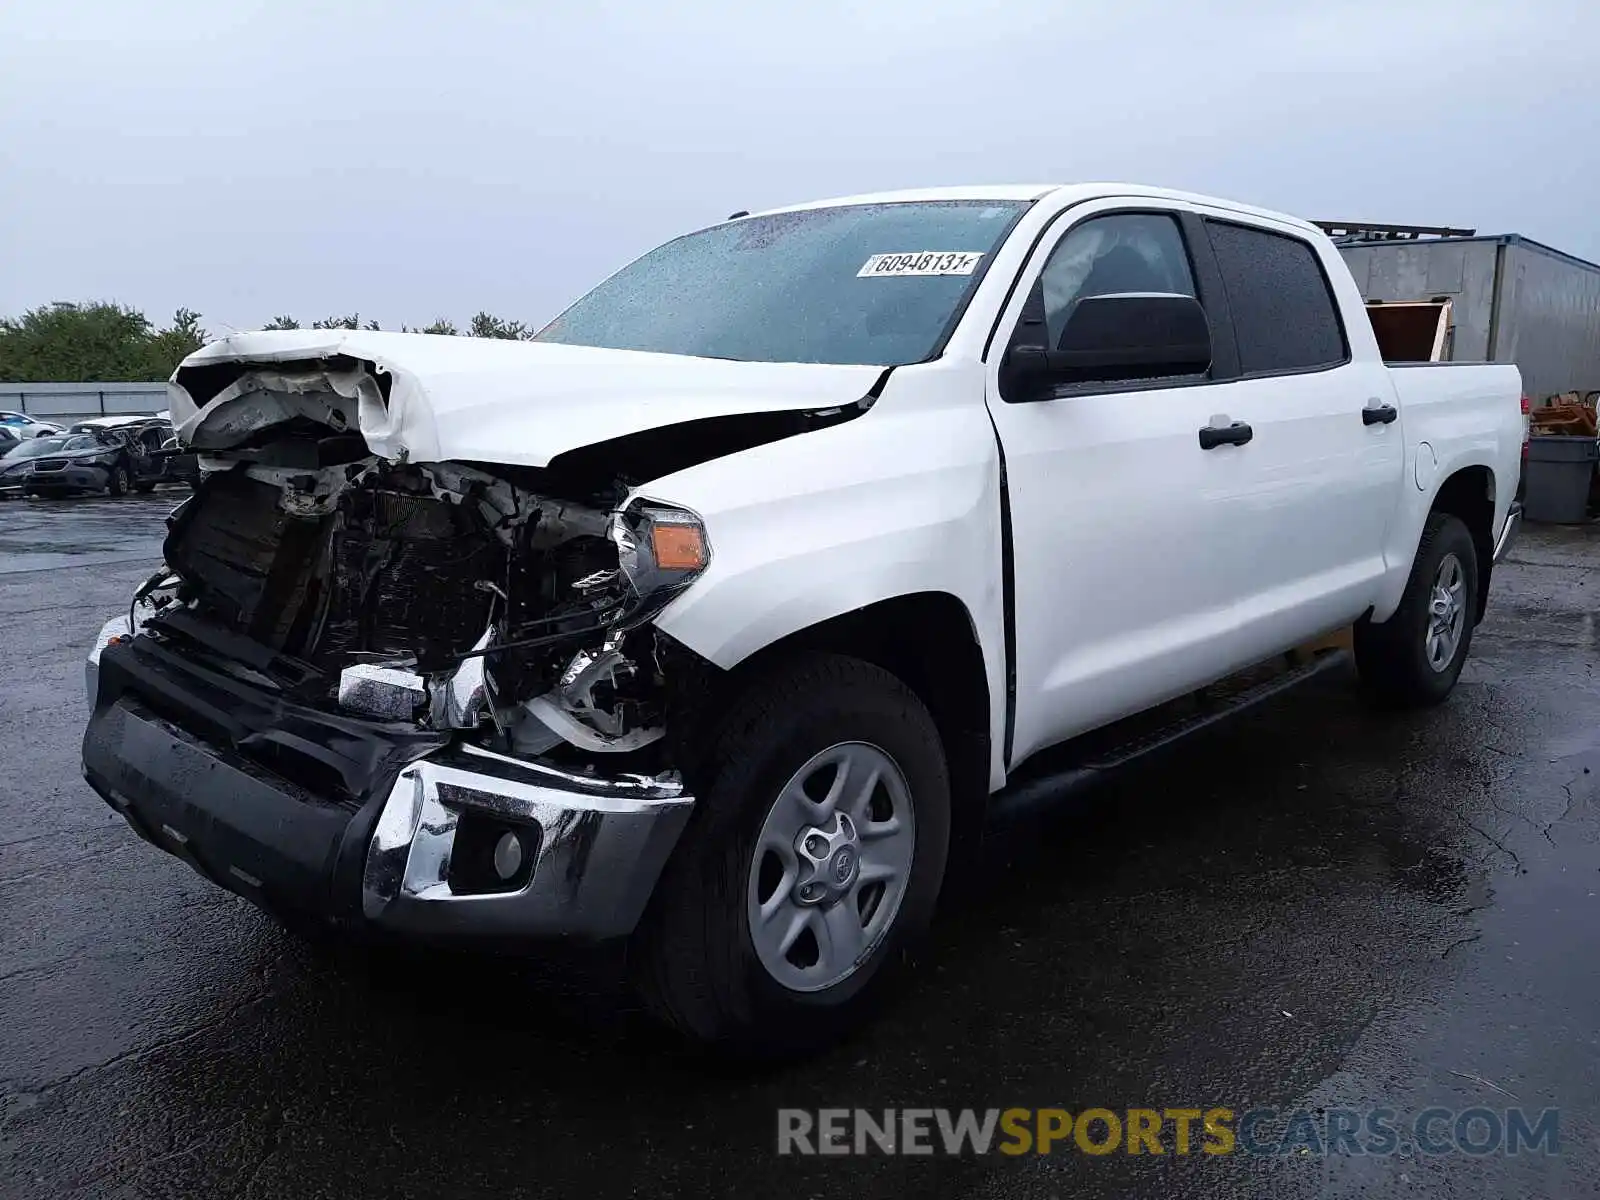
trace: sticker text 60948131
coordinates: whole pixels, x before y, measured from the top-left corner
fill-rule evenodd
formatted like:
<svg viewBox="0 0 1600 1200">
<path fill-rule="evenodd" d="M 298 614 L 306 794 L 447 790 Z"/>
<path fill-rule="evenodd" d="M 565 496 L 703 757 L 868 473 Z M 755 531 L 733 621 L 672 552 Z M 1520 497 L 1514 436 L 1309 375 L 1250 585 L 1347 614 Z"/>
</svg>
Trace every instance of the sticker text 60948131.
<svg viewBox="0 0 1600 1200">
<path fill-rule="evenodd" d="M 906 276 L 971 275 L 983 256 L 983 252 L 910 252 L 878 254 L 871 256 L 857 273 L 857 277 Z"/>
</svg>

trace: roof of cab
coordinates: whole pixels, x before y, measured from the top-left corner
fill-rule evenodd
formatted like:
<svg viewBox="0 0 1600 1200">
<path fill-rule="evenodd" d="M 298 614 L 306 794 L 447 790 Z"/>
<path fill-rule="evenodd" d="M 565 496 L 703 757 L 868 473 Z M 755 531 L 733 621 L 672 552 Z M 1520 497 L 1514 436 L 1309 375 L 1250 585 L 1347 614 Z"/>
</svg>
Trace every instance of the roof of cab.
<svg viewBox="0 0 1600 1200">
<path fill-rule="evenodd" d="M 757 216 L 827 207 L 870 204 L 949 201 L 1036 201 L 1049 197 L 1074 201 L 1119 197 L 1183 201 L 1288 223 L 1312 232 L 1320 232 L 1310 222 L 1288 214 L 1207 195 L 1136 184 L 1109 182 L 1072 184 L 994 185 L 957 186 L 889 191 L 827 199 L 779 207 L 752 214 Z"/>
</svg>

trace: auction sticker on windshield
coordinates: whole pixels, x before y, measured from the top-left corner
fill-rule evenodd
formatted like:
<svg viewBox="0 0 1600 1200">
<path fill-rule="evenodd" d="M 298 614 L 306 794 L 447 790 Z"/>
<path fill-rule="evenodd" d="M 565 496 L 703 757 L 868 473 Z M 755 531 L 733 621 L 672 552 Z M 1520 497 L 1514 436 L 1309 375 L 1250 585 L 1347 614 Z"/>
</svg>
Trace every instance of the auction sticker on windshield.
<svg viewBox="0 0 1600 1200">
<path fill-rule="evenodd" d="M 983 256 L 983 252 L 909 252 L 878 254 L 871 256 L 857 273 L 857 277 L 971 275 Z"/>
</svg>

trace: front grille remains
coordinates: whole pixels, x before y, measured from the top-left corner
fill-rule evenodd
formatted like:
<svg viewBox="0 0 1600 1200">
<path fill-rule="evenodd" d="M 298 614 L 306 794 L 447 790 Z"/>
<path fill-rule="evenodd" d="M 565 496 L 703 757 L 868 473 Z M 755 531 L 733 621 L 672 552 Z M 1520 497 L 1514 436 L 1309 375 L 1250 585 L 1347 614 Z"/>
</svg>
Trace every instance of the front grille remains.
<svg viewBox="0 0 1600 1200">
<path fill-rule="evenodd" d="M 292 518 L 278 508 L 279 489 L 235 471 L 213 477 L 182 511 L 165 544 L 165 560 L 198 593 L 201 609 L 220 624 L 274 648 L 296 652 L 295 627 L 308 624 L 306 613 L 318 600 L 311 578 L 327 519 Z"/>
<path fill-rule="evenodd" d="M 477 582 L 505 577 L 504 548 L 463 507 L 397 487 L 351 488 L 331 515 L 295 516 L 281 510 L 281 489 L 235 471 L 212 477 L 168 535 L 167 563 L 184 579 L 200 611 L 210 619 L 261 644 L 334 671 L 351 662 L 414 657 L 420 669 L 434 669 L 470 647 L 487 626 L 495 596 Z"/>
<path fill-rule="evenodd" d="M 504 580 L 504 548 L 460 507 L 426 496 L 383 490 L 355 492 L 334 536 L 330 554 L 332 585 L 327 616 L 318 650 L 322 656 L 411 653 L 422 666 L 444 665 L 452 654 L 469 648 L 486 629 L 493 595 L 478 582 Z"/>
<path fill-rule="evenodd" d="M 429 681 L 407 691 L 416 704 L 403 715 L 427 728 L 473 728 L 475 722 L 499 722 L 517 706 L 554 692 L 575 663 L 592 663 L 628 601 L 629 585 L 620 564 L 610 512 L 582 501 L 551 498 L 468 467 L 368 462 L 309 472 L 256 464 L 212 472 L 173 517 L 164 552 L 176 592 L 149 626 L 153 634 L 182 644 L 182 654 L 242 683 L 327 712 L 371 710 L 343 704 L 374 668 L 399 669 Z M 604 664 L 582 683 L 581 706 L 635 717 L 656 674 L 629 661 Z M 598 736 L 617 736 L 609 725 Z"/>
</svg>

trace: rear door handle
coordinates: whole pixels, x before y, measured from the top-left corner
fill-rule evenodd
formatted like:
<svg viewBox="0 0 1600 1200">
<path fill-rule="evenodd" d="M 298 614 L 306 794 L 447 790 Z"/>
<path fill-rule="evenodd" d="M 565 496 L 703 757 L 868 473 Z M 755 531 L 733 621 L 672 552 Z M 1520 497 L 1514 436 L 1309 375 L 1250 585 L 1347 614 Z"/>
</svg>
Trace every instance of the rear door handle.
<svg viewBox="0 0 1600 1200">
<path fill-rule="evenodd" d="M 1368 426 L 1379 423 L 1388 424 L 1397 419 L 1398 413 L 1394 405 L 1387 404 L 1365 407 L 1362 411 L 1363 424 Z"/>
<path fill-rule="evenodd" d="M 1244 445 L 1253 439 L 1253 429 L 1247 422 L 1235 421 L 1225 426 L 1209 425 L 1198 430 L 1200 448 L 1210 450 L 1223 445 Z"/>
</svg>

